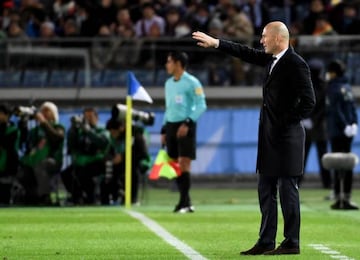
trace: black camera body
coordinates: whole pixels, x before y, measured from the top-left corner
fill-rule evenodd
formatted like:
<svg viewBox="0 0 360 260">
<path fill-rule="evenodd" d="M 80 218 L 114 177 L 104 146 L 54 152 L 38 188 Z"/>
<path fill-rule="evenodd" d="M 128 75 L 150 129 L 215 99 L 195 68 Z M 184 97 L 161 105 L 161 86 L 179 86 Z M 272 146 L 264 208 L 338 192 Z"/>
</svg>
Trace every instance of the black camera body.
<svg viewBox="0 0 360 260">
<path fill-rule="evenodd" d="M 151 112 L 141 111 L 133 109 L 132 110 L 132 119 L 136 122 L 140 122 L 144 124 L 144 125 L 151 126 L 154 124 L 155 118 L 155 114 Z M 126 119 L 126 113 L 127 109 L 126 105 L 121 104 L 117 104 L 112 107 L 111 114 L 113 119 L 117 119 L 124 120 Z"/>
<path fill-rule="evenodd" d="M 15 107 L 13 111 L 13 114 L 16 116 L 23 118 L 33 119 L 35 116 L 37 112 L 37 108 L 34 106 L 29 107 L 27 106 L 17 106 L 19 107 Z"/>
<path fill-rule="evenodd" d="M 83 115 L 79 114 L 80 115 L 75 115 L 71 116 L 70 121 L 72 126 L 77 127 L 77 128 L 83 125 L 84 123 L 84 119 Z"/>
</svg>

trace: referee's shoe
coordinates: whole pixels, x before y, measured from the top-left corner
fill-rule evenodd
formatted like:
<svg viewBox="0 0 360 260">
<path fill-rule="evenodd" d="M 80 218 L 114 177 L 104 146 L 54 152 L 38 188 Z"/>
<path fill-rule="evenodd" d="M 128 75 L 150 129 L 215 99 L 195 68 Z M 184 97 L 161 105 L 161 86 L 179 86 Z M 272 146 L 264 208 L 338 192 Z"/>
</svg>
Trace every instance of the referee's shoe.
<svg viewBox="0 0 360 260">
<path fill-rule="evenodd" d="M 174 210 L 173 212 L 176 213 L 181 213 L 179 214 L 188 213 L 194 213 L 195 211 L 194 207 L 192 205 L 186 206 L 181 205 L 177 205 Z"/>
</svg>

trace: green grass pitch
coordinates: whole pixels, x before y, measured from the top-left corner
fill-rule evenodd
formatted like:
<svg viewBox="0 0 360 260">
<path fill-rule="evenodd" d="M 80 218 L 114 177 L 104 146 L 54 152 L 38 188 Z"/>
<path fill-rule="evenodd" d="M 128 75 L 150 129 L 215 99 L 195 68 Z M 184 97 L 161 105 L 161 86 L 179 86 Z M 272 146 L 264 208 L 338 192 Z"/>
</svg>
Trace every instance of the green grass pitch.
<svg viewBox="0 0 360 260">
<path fill-rule="evenodd" d="M 166 189 L 150 188 L 141 206 L 133 206 L 131 210 L 138 211 L 155 221 L 173 235 L 208 259 L 332 259 L 330 255 L 313 248 L 310 244 L 321 244 L 337 252 L 338 259 L 360 259 L 360 211 L 334 211 L 329 208 L 331 202 L 323 200 L 329 191 L 307 189 L 301 190 L 302 225 L 301 230 L 301 254 L 296 256 L 240 256 L 239 252 L 252 246 L 257 239 L 260 217 L 256 189 L 192 189 L 192 198 L 197 211 L 193 214 L 173 214 L 172 210 L 179 194 Z M 188 259 L 181 252 L 168 244 L 137 220 L 133 218 L 120 206 L 95 206 L 91 207 L 0 208 L 0 259 L 6 260 L 19 259 Z M 279 209 L 278 244 L 282 239 L 282 217 Z M 353 190 L 353 200 L 360 203 L 360 190 Z"/>
</svg>

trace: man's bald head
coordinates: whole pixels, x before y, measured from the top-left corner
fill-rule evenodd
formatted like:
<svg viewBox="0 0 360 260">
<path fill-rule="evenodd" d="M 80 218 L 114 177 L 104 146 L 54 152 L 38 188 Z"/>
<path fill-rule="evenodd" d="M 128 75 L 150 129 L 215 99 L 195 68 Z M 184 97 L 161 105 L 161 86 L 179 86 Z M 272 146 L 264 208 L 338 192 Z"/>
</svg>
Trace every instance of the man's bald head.
<svg viewBox="0 0 360 260">
<path fill-rule="evenodd" d="M 289 42 L 289 33 L 288 29 L 285 24 L 279 21 L 274 21 L 276 22 L 272 22 L 265 26 L 269 28 L 270 32 L 274 33 L 274 34 L 279 36 L 283 38 L 285 41 Z"/>
<path fill-rule="evenodd" d="M 262 43 L 264 47 L 266 52 L 275 55 L 288 48 L 289 44 L 289 33 L 288 29 L 285 24 L 279 21 L 274 21 L 276 22 L 271 22 L 265 26 L 264 31 L 263 29 L 262 37 L 260 42 Z"/>
</svg>

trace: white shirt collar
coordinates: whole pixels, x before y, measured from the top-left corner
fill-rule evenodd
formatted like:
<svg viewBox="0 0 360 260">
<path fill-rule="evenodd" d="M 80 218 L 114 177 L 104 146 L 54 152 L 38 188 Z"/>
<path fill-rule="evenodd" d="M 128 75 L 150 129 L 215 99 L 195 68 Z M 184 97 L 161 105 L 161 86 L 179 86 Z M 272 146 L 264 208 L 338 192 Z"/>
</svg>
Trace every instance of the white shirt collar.
<svg viewBox="0 0 360 260">
<path fill-rule="evenodd" d="M 276 55 L 272 57 L 275 57 L 276 58 L 275 63 L 283 56 L 288 49 L 287 47 L 286 49 L 285 49 Z"/>
</svg>

